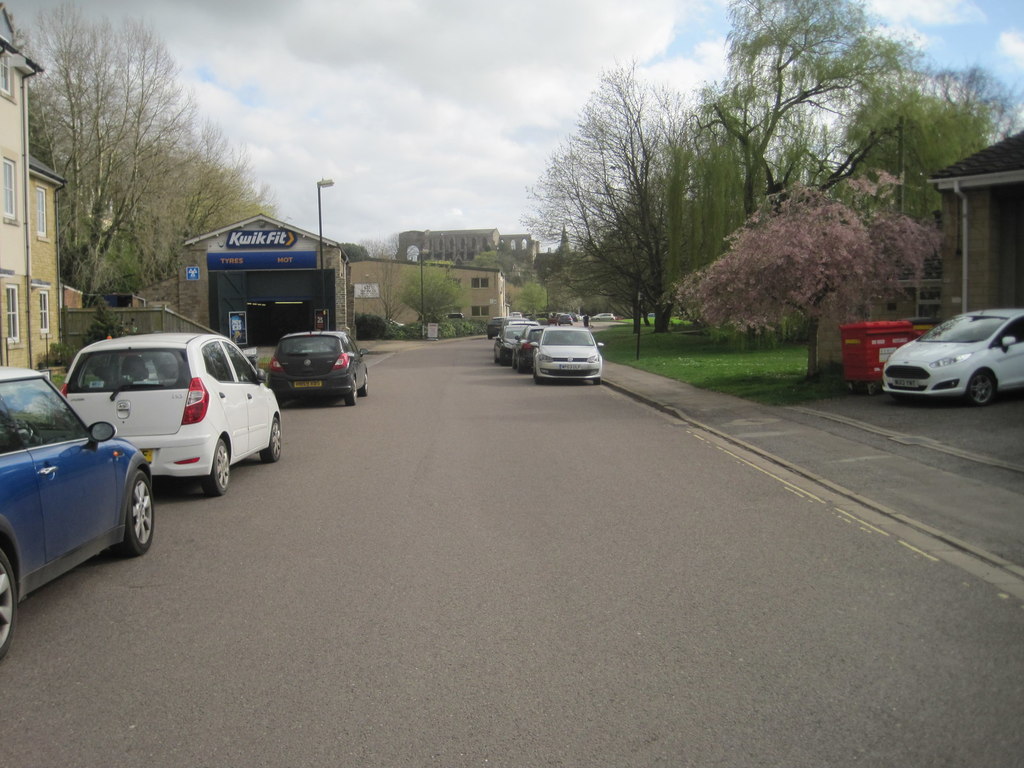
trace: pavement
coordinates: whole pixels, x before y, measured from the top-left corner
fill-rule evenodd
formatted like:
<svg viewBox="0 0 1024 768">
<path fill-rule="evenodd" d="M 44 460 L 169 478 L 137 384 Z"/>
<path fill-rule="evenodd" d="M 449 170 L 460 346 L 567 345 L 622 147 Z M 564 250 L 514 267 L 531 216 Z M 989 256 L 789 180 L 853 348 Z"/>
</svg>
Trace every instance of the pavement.
<svg viewBox="0 0 1024 768">
<path fill-rule="evenodd" d="M 1024 440 L 1024 397 L 1012 398 L 981 409 L 946 403 L 908 407 L 885 396 L 856 395 L 794 407 L 768 406 L 706 390 L 628 366 L 605 361 L 603 380 L 607 387 L 805 479 L 915 535 L 925 550 L 971 571 L 1024 601 Z M 365 341 L 373 355 L 421 347 L 424 342 Z M 482 343 L 479 338 L 428 342 Z"/>
</svg>

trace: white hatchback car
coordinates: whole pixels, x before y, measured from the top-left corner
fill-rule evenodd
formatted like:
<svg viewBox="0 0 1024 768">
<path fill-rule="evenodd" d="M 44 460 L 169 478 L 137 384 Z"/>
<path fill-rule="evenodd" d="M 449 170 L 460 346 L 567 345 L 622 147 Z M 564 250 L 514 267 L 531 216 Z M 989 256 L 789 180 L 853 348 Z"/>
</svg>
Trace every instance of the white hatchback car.
<svg viewBox="0 0 1024 768">
<path fill-rule="evenodd" d="M 883 390 L 898 398 L 907 396 L 964 397 L 973 405 L 983 406 L 992 402 L 997 392 L 1024 387 L 1024 308 L 968 312 L 952 318 L 938 325 L 922 336 L 896 349 L 887 360 L 883 373 Z"/>
<path fill-rule="evenodd" d="M 87 424 L 103 420 L 115 424 L 118 434 L 142 450 L 155 476 L 200 477 L 207 496 L 221 496 L 229 490 L 230 466 L 257 453 L 264 463 L 279 461 L 282 445 L 280 409 L 274 393 L 264 384 L 265 376 L 231 340 L 217 334 L 155 333 L 109 339 L 93 343 L 80 350 L 69 369 L 63 391 L 71 405 Z"/>
<path fill-rule="evenodd" d="M 533 376 L 535 384 L 541 384 L 550 379 L 569 379 L 588 380 L 600 385 L 603 368 L 603 359 L 599 348 L 604 344 L 597 343 L 588 328 L 547 326 L 536 343 L 534 354 Z"/>
</svg>

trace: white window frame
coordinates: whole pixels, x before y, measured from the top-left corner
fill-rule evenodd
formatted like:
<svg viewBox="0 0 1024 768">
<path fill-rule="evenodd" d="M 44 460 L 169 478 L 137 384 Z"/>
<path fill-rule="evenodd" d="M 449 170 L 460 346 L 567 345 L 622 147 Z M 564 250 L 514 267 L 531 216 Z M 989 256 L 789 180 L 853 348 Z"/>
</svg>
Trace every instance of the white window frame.
<svg viewBox="0 0 1024 768">
<path fill-rule="evenodd" d="M 39 330 L 41 335 L 48 335 L 50 332 L 50 296 L 49 291 L 39 291 Z"/>
<path fill-rule="evenodd" d="M 4 157 L 3 164 L 3 210 L 5 218 L 12 219 L 16 219 L 17 214 L 16 207 L 16 167 L 15 162 Z"/>
<path fill-rule="evenodd" d="M 9 96 L 12 95 L 12 90 L 10 64 L 9 55 L 5 52 L 0 55 L 0 91 Z"/>
<path fill-rule="evenodd" d="M 47 219 L 46 190 L 42 187 L 36 187 L 36 201 L 37 205 L 36 220 L 36 234 L 41 237 L 46 237 L 48 224 Z"/>
<path fill-rule="evenodd" d="M 7 338 L 9 342 L 15 343 L 20 341 L 20 324 L 18 294 L 18 286 L 14 285 L 7 285 L 5 288 L 6 312 L 6 328 Z"/>
</svg>

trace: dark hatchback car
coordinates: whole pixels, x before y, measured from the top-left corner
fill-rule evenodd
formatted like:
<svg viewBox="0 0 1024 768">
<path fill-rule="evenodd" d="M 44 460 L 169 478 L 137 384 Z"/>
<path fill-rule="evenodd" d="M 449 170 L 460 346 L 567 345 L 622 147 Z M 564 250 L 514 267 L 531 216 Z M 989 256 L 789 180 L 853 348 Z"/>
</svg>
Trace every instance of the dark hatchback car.
<svg viewBox="0 0 1024 768">
<path fill-rule="evenodd" d="M 311 398 L 324 399 L 343 399 L 346 405 L 355 406 L 357 396 L 364 397 L 368 394 L 367 371 L 363 357 L 366 351 L 358 349 L 344 331 L 318 331 L 287 334 L 280 339 L 270 363 L 268 384 L 280 401 Z"/>
</svg>

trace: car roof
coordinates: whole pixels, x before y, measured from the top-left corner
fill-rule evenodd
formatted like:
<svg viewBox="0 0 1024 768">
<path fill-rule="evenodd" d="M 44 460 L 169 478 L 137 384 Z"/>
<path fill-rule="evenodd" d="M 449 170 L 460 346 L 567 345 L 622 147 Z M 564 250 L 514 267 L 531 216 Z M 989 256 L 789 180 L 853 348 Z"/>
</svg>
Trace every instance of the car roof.
<svg viewBox="0 0 1024 768">
<path fill-rule="evenodd" d="M 44 372 L 26 368 L 4 366 L 0 366 L 0 381 L 12 381 L 30 379 L 47 378 Z"/>
<path fill-rule="evenodd" d="M 192 341 L 208 339 L 215 340 L 229 340 L 223 335 L 210 333 L 208 334 L 177 332 L 169 332 L 165 333 L 153 333 L 132 335 L 96 341 L 83 348 L 83 352 L 102 349 L 130 349 L 140 347 L 159 347 L 182 348 Z"/>
<path fill-rule="evenodd" d="M 338 337 L 347 335 L 344 331 L 336 330 L 334 331 L 326 330 L 320 331 L 313 331 L 295 332 L 283 335 L 280 339 L 301 337 L 320 336 L 329 336 Z"/>
</svg>

